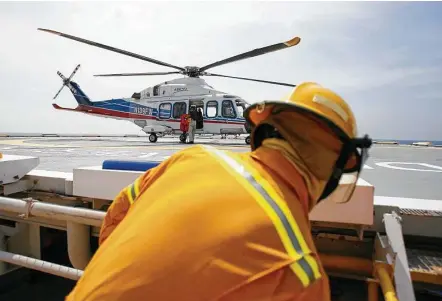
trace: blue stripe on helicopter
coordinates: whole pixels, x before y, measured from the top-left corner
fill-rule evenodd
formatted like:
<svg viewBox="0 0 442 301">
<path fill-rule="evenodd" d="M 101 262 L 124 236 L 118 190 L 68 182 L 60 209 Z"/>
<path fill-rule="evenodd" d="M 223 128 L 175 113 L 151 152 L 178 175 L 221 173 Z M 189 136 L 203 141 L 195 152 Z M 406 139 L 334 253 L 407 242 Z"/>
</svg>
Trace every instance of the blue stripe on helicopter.
<svg viewBox="0 0 442 301">
<path fill-rule="evenodd" d="M 142 105 L 127 101 L 124 99 L 113 99 L 107 100 L 93 102 L 93 106 L 99 108 L 111 110 L 120 112 L 136 114 L 147 116 L 158 116 L 158 109 Z M 214 118 L 210 118 L 210 120 L 219 121 L 229 121 L 236 122 L 240 121 L 242 122 L 246 120 L 243 117 L 239 118 L 227 118 L 219 116 Z M 171 110 L 160 109 L 160 118 L 167 118 L 171 115 Z M 204 117 L 207 118 L 207 117 L 204 113 Z"/>
</svg>

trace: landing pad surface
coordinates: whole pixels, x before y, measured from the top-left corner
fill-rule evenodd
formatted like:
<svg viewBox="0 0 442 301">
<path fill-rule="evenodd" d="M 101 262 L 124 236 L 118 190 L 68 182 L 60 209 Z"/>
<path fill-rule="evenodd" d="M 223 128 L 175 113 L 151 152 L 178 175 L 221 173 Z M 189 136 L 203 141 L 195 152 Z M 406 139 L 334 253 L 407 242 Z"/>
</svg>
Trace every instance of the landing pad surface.
<svg viewBox="0 0 442 301">
<path fill-rule="evenodd" d="M 101 165 L 104 160 L 111 159 L 138 160 L 148 160 L 161 161 L 178 151 L 188 147 L 189 145 L 178 143 L 176 138 L 159 138 L 157 143 L 149 143 L 147 136 L 134 138 L 116 137 L 90 137 L 86 138 L 78 137 L 35 137 L 13 138 L 0 138 L 0 152 L 7 154 L 33 156 L 40 156 L 40 164 L 36 169 L 70 172 L 76 167 Z M 375 186 L 375 195 L 380 196 L 442 200 L 442 148 L 389 145 L 374 145 L 371 150 L 370 156 L 361 175 L 362 178 Z M 206 137 L 196 139 L 194 143 L 209 144 L 221 149 L 231 150 L 237 152 L 246 152 L 249 148 L 244 142 L 244 137 L 225 139 Z"/>
</svg>

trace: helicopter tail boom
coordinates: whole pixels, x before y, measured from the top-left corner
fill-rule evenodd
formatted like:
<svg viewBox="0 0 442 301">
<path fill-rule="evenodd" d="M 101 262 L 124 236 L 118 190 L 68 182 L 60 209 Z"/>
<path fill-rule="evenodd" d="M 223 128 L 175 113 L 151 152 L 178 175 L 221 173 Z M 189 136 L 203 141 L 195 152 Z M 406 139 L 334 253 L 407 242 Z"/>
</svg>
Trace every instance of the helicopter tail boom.
<svg viewBox="0 0 442 301">
<path fill-rule="evenodd" d="M 70 82 L 69 87 L 72 93 L 78 104 L 83 105 L 93 106 L 93 102 L 90 99 L 80 88 L 78 84 L 74 82 Z"/>
</svg>

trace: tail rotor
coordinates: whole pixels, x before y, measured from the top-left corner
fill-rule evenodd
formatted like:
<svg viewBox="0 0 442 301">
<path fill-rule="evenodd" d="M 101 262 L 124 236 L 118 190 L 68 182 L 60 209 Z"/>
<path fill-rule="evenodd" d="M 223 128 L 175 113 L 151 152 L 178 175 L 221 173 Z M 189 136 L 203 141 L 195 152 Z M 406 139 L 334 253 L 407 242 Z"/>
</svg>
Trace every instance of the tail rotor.
<svg viewBox="0 0 442 301">
<path fill-rule="evenodd" d="M 80 68 L 80 64 L 78 64 L 69 77 L 70 78 L 66 78 L 60 71 L 57 71 L 57 76 L 58 74 L 63 81 L 63 85 L 62 86 L 56 94 L 53 99 L 56 99 L 59 94 L 66 85 L 70 84 L 70 82 L 74 75 L 78 70 Z"/>
</svg>

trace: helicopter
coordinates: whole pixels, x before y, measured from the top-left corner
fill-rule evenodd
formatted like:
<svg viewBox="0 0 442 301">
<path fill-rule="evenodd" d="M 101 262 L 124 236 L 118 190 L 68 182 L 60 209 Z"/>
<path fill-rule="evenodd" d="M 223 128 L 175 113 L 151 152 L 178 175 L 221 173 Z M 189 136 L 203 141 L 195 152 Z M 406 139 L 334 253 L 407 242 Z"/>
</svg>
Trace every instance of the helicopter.
<svg viewBox="0 0 442 301">
<path fill-rule="evenodd" d="M 53 107 L 58 110 L 74 111 L 97 116 L 131 121 L 149 135 L 149 141 L 153 143 L 157 142 L 158 137 L 172 134 L 180 134 L 179 139 L 183 144 L 186 140 L 186 134 L 180 128 L 180 121 L 183 114 L 188 114 L 191 107 L 201 111 L 203 118 L 202 128 L 196 129 L 195 134 L 221 134 L 224 138 L 229 135 L 251 134 L 251 128 L 243 116 L 244 111 L 250 104 L 241 97 L 217 90 L 208 84 L 201 76 L 212 76 L 244 80 L 293 87 L 297 85 L 286 83 L 211 73 L 207 72 L 208 69 L 241 60 L 288 48 L 298 45 L 300 41 L 300 37 L 295 37 L 290 40 L 251 50 L 201 67 L 191 66 L 180 67 L 138 54 L 49 29 L 38 28 L 38 30 L 125 55 L 159 65 L 176 69 L 178 71 L 161 72 L 96 74 L 97 77 L 134 76 L 144 76 L 178 74 L 184 75 L 186 77 L 171 80 L 146 88 L 139 92 L 134 92 L 131 97 L 97 101 L 93 101 L 81 90 L 79 84 L 71 80 L 81 65 L 77 66 L 67 79 L 60 71 L 56 71 L 63 81 L 63 85 L 53 99 L 57 97 L 65 85 L 69 88 L 78 104 L 76 108 L 65 108 L 53 103 Z M 245 138 L 245 144 L 250 144 L 250 135 Z"/>
</svg>

